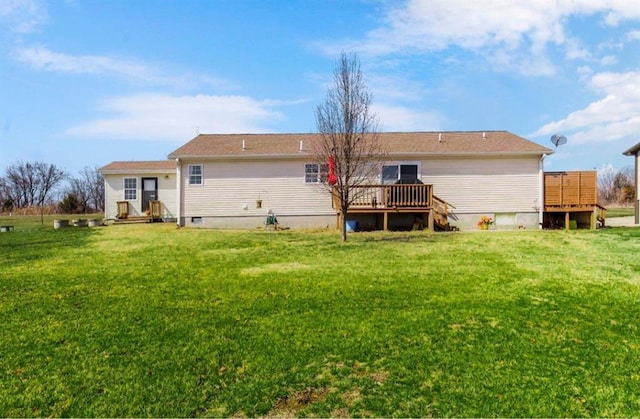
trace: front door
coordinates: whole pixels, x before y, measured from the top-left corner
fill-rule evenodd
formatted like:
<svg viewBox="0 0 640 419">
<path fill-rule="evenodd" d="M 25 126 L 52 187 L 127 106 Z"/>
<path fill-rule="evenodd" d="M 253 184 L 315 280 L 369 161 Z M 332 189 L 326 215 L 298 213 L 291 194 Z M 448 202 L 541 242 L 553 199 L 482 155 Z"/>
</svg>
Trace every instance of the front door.
<svg viewBox="0 0 640 419">
<path fill-rule="evenodd" d="M 158 190 L 157 186 L 158 182 L 158 178 L 142 178 L 142 211 L 146 211 L 150 209 L 150 201 L 154 201 L 158 199 Z"/>
</svg>

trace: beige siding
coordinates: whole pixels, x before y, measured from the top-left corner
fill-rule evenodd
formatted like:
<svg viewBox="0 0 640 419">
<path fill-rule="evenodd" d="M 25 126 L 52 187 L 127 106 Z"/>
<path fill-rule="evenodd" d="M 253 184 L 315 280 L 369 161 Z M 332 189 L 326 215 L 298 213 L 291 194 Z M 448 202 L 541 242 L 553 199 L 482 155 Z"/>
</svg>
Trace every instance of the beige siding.
<svg viewBox="0 0 640 419">
<path fill-rule="evenodd" d="M 321 215 L 336 214 L 332 208 L 329 194 L 314 184 L 306 184 L 304 180 L 304 160 L 295 161 L 280 159 L 254 161 L 212 162 L 192 161 L 182 163 L 183 201 L 183 217 L 194 217 L 230 216 L 235 217 L 266 215 L 269 209 L 280 215 Z M 189 164 L 203 164 L 203 185 L 188 185 L 188 168 Z M 262 207 L 257 209 L 256 200 L 262 200 Z"/>
<path fill-rule="evenodd" d="M 158 177 L 158 199 L 162 204 L 164 218 L 177 218 L 177 203 L 176 180 L 176 175 L 175 171 L 170 174 L 160 175 Z"/>
<path fill-rule="evenodd" d="M 278 215 L 302 216 L 307 215 L 333 215 L 336 211 L 332 208 L 330 196 L 316 185 L 304 184 L 304 160 L 275 159 L 271 160 L 207 161 L 182 161 L 183 207 L 183 217 L 253 217 L 265 215 L 270 208 Z M 414 158 L 393 158 L 397 162 L 419 163 L 422 182 L 434 185 L 434 194 L 454 205 L 458 214 L 497 213 L 537 213 L 540 183 L 539 176 L 539 158 L 534 156 L 525 157 L 491 158 L 433 158 L 418 160 Z M 204 185 L 188 185 L 188 164 L 203 164 Z M 262 200 L 262 207 L 257 209 L 256 200 Z"/>
<path fill-rule="evenodd" d="M 421 163 L 422 182 L 434 185 L 434 194 L 455 206 L 457 213 L 502 212 L 537 212 L 539 207 L 539 159 L 535 157 L 526 157 L 516 158 L 443 158 L 426 160 Z"/>
<path fill-rule="evenodd" d="M 124 201 L 124 178 L 137 178 L 137 187 L 136 200 L 129 200 L 129 205 L 130 215 L 141 215 L 142 211 L 141 207 L 142 203 L 142 178 L 158 178 L 158 200 L 161 201 L 163 209 L 163 217 L 168 218 L 175 218 L 177 197 L 176 192 L 176 175 L 174 171 L 171 173 L 146 173 L 124 174 L 105 174 L 105 218 L 110 219 L 114 219 L 117 213 L 117 201 Z"/>
</svg>

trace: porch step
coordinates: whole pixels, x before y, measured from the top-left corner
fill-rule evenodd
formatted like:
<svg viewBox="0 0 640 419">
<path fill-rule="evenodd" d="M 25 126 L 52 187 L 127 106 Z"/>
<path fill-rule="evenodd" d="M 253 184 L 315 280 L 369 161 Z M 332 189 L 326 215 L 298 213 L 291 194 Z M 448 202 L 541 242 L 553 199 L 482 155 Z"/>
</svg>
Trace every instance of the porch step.
<svg viewBox="0 0 640 419">
<path fill-rule="evenodd" d="M 149 216 L 132 216 L 122 219 L 117 219 L 113 222 L 116 224 L 125 224 L 144 223 L 148 223 L 153 221 L 153 218 Z"/>
</svg>

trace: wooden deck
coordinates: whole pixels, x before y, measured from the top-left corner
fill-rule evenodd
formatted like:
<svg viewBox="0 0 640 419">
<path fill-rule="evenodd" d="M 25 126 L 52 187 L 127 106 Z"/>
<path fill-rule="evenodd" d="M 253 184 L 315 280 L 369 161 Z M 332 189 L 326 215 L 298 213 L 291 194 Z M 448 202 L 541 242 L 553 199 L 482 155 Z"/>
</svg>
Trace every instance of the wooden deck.
<svg viewBox="0 0 640 419">
<path fill-rule="evenodd" d="M 452 229 L 448 221 L 448 212 L 453 206 L 433 194 L 433 185 L 423 184 L 407 184 L 373 185 L 360 185 L 352 187 L 353 201 L 346 216 L 360 214 L 379 215 L 383 217 L 382 226 L 383 230 L 389 230 L 389 217 L 393 214 L 411 214 L 421 218 L 421 225 L 431 230 L 443 230 L 447 231 Z M 340 197 L 334 192 L 333 206 L 337 211 L 340 207 Z M 343 222 L 338 211 L 338 226 Z"/>
<path fill-rule="evenodd" d="M 606 219 L 606 209 L 598 204 L 597 193 L 597 171 L 572 171 L 570 172 L 544 172 L 544 221 L 543 226 L 547 228 L 561 228 L 570 229 L 587 227 L 591 229 L 595 229 L 599 221 L 603 227 Z"/>
<path fill-rule="evenodd" d="M 159 221 L 162 220 L 162 205 L 160 201 L 150 201 L 150 208 L 141 215 L 131 215 L 130 213 L 128 201 L 117 201 L 117 214 L 114 223 L 119 224 L 146 223 Z"/>
</svg>

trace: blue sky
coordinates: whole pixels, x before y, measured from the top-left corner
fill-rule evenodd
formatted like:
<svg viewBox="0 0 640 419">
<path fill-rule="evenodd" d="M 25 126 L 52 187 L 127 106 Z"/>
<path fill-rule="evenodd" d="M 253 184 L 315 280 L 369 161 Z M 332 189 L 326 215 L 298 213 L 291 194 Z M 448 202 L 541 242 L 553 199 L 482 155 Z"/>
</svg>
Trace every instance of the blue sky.
<svg viewBox="0 0 640 419">
<path fill-rule="evenodd" d="M 420 0 L 410 1 L 374 0 L 173 0 L 1 0 L 0 5 L 0 172 L 16 161 L 45 161 L 74 173 L 86 166 L 102 166 L 114 160 L 160 160 L 199 133 L 316 132 L 314 110 L 324 97 L 336 60 L 342 51 L 357 53 L 368 85 L 374 95 L 374 107 L 384 131 L 506 130 L 553 148 L 548 138 L 557 132 L 569 138 L 544 165 L 549 171 L 631 166 L 632 159 L 621 154 L 640 140 L 640 7 L 636 0 Z"/>
</svg>

